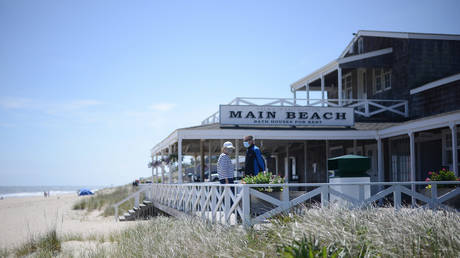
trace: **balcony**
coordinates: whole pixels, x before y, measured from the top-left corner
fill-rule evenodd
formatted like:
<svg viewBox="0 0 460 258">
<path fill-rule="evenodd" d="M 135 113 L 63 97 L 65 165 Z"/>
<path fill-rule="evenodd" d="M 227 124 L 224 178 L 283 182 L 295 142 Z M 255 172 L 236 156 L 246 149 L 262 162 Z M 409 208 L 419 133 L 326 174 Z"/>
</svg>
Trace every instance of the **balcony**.
<svg viewBox="0 0 460 258">
<path fill-rule="evenodd" d="M 305 99 L 283 98 L 255 98 L 237 97 L 227 105 L 243 105 L 278 106 L 302 106 L 325 107 L 349 107 L 353 108 L 355 114 L 366 118 L 369 118 L 385 112 L 406 118 L 408 117 L 408 100 L 369 99 Z M 219 110 L 202 121 L 202 125 L 217 123 L 219 122 Z"/>
</svg>

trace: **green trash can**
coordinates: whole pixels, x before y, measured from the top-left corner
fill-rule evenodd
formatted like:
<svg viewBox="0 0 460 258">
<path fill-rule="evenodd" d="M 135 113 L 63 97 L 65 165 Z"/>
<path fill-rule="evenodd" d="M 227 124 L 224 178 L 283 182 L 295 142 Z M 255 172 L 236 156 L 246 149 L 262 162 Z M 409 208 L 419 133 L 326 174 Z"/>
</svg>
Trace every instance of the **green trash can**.
<svg viewBox="0 0 460 258">
<path fill-rule="evenodd" d="M 356 155 L 345 155 L 328 159 L 328 169 L 336 171 L 334 177 L 370 177 L 366 172 L 371 166 L 370 160 L 368 157 Z"/>
</svg>

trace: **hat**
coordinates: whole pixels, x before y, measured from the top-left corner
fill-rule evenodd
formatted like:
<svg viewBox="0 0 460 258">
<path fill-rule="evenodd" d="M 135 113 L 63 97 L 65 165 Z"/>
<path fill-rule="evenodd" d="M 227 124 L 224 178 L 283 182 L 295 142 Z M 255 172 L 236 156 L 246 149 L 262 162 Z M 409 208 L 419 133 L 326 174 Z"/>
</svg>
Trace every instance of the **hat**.
<svg viewBox="0 0 460 258">
<path fill-rule="evenodd" d="M 228 141 L 223 144 L 223 148 L 230 148 L 234 149 L 235 148 L 231 142 Z"/>
</svg>

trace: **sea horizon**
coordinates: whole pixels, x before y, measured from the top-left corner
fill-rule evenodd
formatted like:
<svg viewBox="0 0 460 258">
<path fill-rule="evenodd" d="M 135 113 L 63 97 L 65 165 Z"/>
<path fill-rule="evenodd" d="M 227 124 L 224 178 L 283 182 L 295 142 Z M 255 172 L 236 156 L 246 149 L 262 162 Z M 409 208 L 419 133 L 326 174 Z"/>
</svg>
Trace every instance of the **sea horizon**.
<svg viewBox="0 0 460 258">
<path fill-rule="evenodd" d="M 76 193 L 80 189 L 85 188 L 90 190 L 94 192 L 101 189 L 105 188 L 110 186 L 79 185 L 70 186 L 68 185 L 40 185 L 36 186 L 0 186 L 0 198 L 23 197 L 39 196 L 43 196 L 45 191 L 49 192 L 50 196 L 59 194 L 63 194 Z"/>
</svg>

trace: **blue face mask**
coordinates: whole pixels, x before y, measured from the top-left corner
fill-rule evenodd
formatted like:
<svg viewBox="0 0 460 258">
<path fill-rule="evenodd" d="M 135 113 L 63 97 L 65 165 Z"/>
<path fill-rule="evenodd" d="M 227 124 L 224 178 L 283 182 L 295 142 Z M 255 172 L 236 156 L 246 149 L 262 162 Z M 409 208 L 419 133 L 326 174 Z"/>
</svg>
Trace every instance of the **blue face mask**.
<svg viewBox="0 0 460 258">
<path fill-rule="evenodd" d="M 246 142 L 243 142 L 244 147 L 246 148 L 250 147 L 250 144 L 249 143 L 245 141 Z"/>
</svg>

